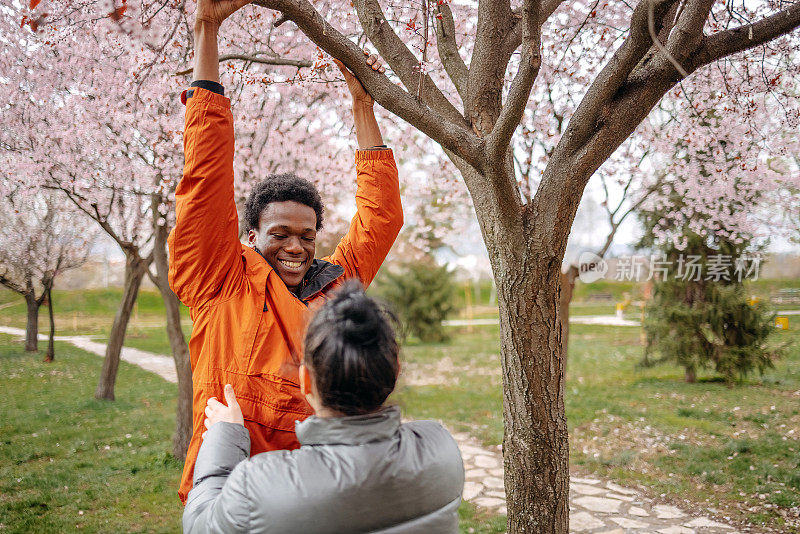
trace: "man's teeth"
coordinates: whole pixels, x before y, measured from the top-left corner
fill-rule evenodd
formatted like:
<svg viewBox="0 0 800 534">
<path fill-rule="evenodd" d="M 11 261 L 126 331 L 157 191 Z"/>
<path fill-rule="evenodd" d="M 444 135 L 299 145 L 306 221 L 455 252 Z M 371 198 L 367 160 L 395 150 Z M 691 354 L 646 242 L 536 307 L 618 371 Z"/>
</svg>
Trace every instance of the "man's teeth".
<svg viewBox="0 0 800 534">
<path fill-rule="evenodd" d="M 295 262 L 283 260 L 279 260 L 281 264 L 282 264 L 288 268 L 294 269 L 299 268 L 302 264 L 302 262 Z"/>
</svg>

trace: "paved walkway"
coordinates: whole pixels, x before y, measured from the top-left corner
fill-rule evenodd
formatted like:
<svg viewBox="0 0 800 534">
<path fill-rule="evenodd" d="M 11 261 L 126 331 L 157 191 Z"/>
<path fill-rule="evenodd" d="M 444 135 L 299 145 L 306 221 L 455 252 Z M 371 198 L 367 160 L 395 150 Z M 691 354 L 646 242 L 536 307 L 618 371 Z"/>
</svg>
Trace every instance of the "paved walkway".
<svg viewBox="0 0 800 534">
<path fill-rule="evenodd" d="M 738 534 L 734 527 L 715 520 L 706 515 L 691 513 L 673 506 L 657 504 L 636 490 L 620 486 L 610 481 L 572 476 L 570 482 L 570 531 L 590 534 L 601 533 L 607 534 L 648 533 L 671 534 Z M 506 513 L 502 455 L 499 448 L 487 449 L 466 433 L 454 433 L 464 460 L 466 479 L 463 498 L 478 506 L 502 514 Z M 177 381 L 173 358 L 126 347 L 122 351 L 122 359 L 154 373 L 173 383 Z M 91 340 L 89 336 L 57 336 L 56 340 L 68 342 L 84 350 L 101 356 L 105 355 L 105 345 Z M 24 337 L 25 332 L 21 329 L 0 326 L 0 333 Z M 43 334 L 39 338 L 48 339 Z"/>
<path fill-rule="evenodd" d="M 173 358 L 128 347 L 123 347 L 121 354 L 121 359 L 154 373 L 173 383 L 178 382 Z M 101 356 L 105 356 L 106 345 L 92 340 L 91 336 L 56 336 L 54 340 L 68 342 L 85 351 Z M 25 330 L 17 328 L 0 326 L 0 333 L 24 337 Z M 39 340 L 47 340 L 49 336 L 39 333 Z"/>
</svg>

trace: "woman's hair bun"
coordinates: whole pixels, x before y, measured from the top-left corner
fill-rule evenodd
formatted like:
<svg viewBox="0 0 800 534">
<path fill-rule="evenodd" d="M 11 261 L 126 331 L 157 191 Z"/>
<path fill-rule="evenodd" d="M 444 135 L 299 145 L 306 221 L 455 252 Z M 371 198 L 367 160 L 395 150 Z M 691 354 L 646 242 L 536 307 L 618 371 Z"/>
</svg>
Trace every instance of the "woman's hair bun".
<svg viewBox="0 0 800 534">
<path fill-rule="evenodd" d="M 334 311 L 336 326 L 345 340 L 351 343 L 370 344 L 376 341 L 376 333 L 382 312 L 373 300 L 366 296 L 362 288 L 357 284 L 347 284 L 338 291 L 331 304 Z"/>
</svg>

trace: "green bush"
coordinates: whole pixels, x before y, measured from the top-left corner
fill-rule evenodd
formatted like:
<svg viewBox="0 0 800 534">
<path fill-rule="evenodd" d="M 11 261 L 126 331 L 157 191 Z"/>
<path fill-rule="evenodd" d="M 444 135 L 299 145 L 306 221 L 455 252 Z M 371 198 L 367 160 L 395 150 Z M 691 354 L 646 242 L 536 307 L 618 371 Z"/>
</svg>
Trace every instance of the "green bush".
<svg viewBox="0 0 800 534">
<path fill-rule="evenodd" d="M 455 286 L 451 272 L 444 266 L 440 267 L 428 262 L 405 263 L 397 270 L 383 272 L 375 284 L 376 293 L 393 307 L 400 321 L 403 336 L 413 335 L 426 342 L 436 342 L 448 339 L 442 322 L 454 309 Z"/>
<path fill-rule="evenodd" d="M 734 270 L 719 276 L 708 276 L 709 266 L 725 257 L 731 266 L 743 261 L 756 249 L 747 238 L 736 240 L 716 235 L 700 235 L 686 226 L 678 228 L 685 241 L 680 248 L 671 242 L 657 243 L 650 233 L 646 233 L 641 243 L 661 253 L 667 264 L 666 272 L 655 278 L 653 299 L 647 304 L 644 328 L 647 338 L 647 344 L 642 364 L 647 366 L 666 361 L 677 363 L 685 369 L 687 382 L 695 382 L 697 370 L 713 369 L 729 384 L 742 379 L 754 370 L 763 374 L 781 354 L 781 350 L 772 348 L 767 340 L 775 331 L 773 314 L 762 304 L 749 304 L 743 277 Z M 700 267 L 700 275 L 687 276 L 688 270 L 681 274 L 683 258 L 694 258 Z M 648 230 L 654 227 L 654 220 L 661 218 L 663 214 L 658 212 L 645 213 L 643 219 Z"/>
<path fill-rule="evenodd" d="M 696 371 L 705 368 L 712 368 L 729 383 L 742 378 L 756 369 L 761 375 L 767 369 L 773 367 L 773 360 L 778 357 L 778 352 L 769 348 L 767 340 L 774 331 L 774 315 L 768 312 L 762 304 L 749 305 L 742 284 L 703 283 L 668 280 L 657 283 L 653 301 L 648 306 L 644 325 L 648 341 L 644 364 L 649 365 L 663 361 L 672 361 L 685 368 L 687 381 L 694 381 Z"/>
</svg>

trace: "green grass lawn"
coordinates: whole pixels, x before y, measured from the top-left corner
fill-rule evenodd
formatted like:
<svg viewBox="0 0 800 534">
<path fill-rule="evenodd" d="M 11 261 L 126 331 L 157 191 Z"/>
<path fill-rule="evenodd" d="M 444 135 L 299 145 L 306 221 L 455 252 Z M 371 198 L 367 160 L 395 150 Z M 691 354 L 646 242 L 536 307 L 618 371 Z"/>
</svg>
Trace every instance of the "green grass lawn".
<svg viewBox="0 0 800 534">
<path fill-rule="evenodd" d="M 701 374 L 698 384 L 684 384 L 682 369 L 670 366 L 642 369 L 636 367 L 642 353 L 639 328 L 572 325 L 566 396 L 573 468 L 644 488 L 651 496 L 687 500 L 686 506 L 712 507 L 734 517 L 790 531 L 799 529 L 784 523 L 784 515 L 797 517 L 800 499 L 800 323 L 793 316 L 790 331 L 776 333 L 776 340 L 793 342 L 777 368 L 732 388 Z M 0 426 L 3 442 L 0 523 L 23 532 L 33 525 L 71 528 L 83 521 L 87 529 L 104 531 L 120 513 L 132 531 L 176 528 L 179 511 L 173 498 L 179 467 L 168 458 L 175 389 L 172 385 L 122 362 L 115 404 L 91 401 L 101 359 L 59 343 L 54 365 L 44 364 L 0 338 L 0 368 L 12 406 Z M 455 430 L 468 431 L 490 446 L 502 442 L 502 401 L 498 327 L 450 328 L 451 342 L 439 344 L 406 343 L 403 352 L 405 373 L 393 398 L 410 417 L 442 419 Z M 125 344 L 164 355 L 169 353 L 158 293 L 145 291 Z M 56 294 L 64 304 L 64 321 L 85 308 L 85 318 L 74 331 L 103 336 L 116 305 L 113 293 L 93 292 Z M 478 532 L 503 532 L 503 518 L 490 517 L 466 505 L 461 510 L 464 525 Z M 24 323 L 24 308 L 14 311 L 13 298 L 0 291 L 0 324 Z M 574 316 L 613 313 L 613 304 L 576 302 L 571 311 Z M 6 523 L 4 508 L 10 508 L 17 524 Z M 150 485 L 145 493 L 138 491 L 144 480 Z M 759 291 L 775 289 L 765 282 Z M 148 428 L 142 435 L 131 428 Z M 77 480 L 60 484 L 60 478 Z M 145 480 L 138 476 L 147 467 Z"/>
<path fill-rule="evenodd" d="M 179 532 L 182 508 L 176 495 L 182 465 L 169 454 L 175 406 L 176 386 L 123 361 L 120 365 L 114 402 L 94 400 L 93 394 L 102 358 L 58 342 L 56 362 L 44 364 L 40 355 L 23 352 L 23 345 L 0 333 L 0 367 L 5 400 L 0 425 L 0 531 L 10 533 L 101 532 Z M 488 514 L 465 502 L 459 511 L 461 531 L 465 533 L 490 534 L 505 532 L 505 518 Z"/>
<path fill-rule="evenodd" d="M 122 297 L 122 290 L 118 288 L 110 289 L 78 290 L 53 290 L 54 311 L 57 335 L 84 335 L 107 336 L 120 301 Z M 143 289 L 139 293 L 132 315 L 130 325 L 131 329 L 140 328 L 159 327 L 165 324 L 164 307 L 160 293 L 151 289 Z M 26 322 L 26 306 L 23 298 L 7 289 L 0 288 L 0 324 L 24 329 Z M 39 315 L 39 333 L 46 333 L 49 327 L 47 307 L 41 307 Z M 182 319 L 189 324 L 188 308 L 182 307 Z"/>
<path fill-rule="evenodd" d="M 0 425 L 0 531 L 24 533 L 43 532 L 178 532 L 181 508 L 177 493 L 181 464 L 169 455 L 175 409 L 176 386 L 125 362 L 120 363 L 115 402 L 94 400 L 93 395 L 102 359 L 66 344 L 58 343 L 56 361 L 50 364 L 41 362 L 41 355 L 25 353 L 22 345 L 0 334 L 0 374 L 3 378 L 4 404 Z"/>
</svg>

